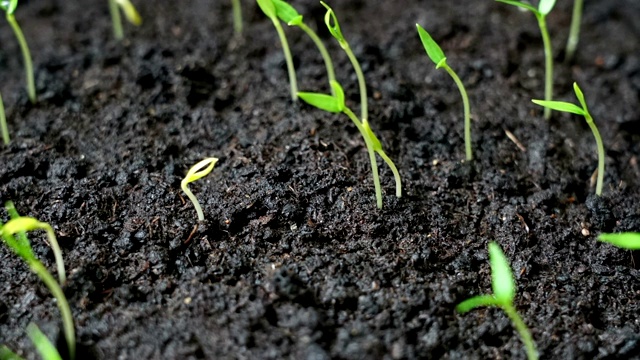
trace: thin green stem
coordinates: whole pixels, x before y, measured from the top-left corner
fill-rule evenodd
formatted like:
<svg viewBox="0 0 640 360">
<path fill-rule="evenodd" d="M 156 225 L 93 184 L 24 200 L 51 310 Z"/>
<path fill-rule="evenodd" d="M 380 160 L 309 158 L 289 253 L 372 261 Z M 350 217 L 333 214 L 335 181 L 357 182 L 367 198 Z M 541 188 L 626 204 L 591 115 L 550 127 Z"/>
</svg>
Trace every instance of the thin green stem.
<svg viewBox="0 0 640 360">
<path fill-rule="evenodd" d="M 2 133 L 2 137 L 5 145 L 8 145 L 10 141 L 10 138 L 6 120 L 4 105 L 3 102 L 1 94 L 0 96 L 0 129 Z"/>
<path fill-rule="evenodd" d="M 232 0 L 233 22 L 234 20 L 234 31 L 236 35 L 240 35 L 243 31 L 242 12 L 240 0 Z"/>
<path fill-rule="evenodd" d="M 601 196 L 602 192 L 604 175 L 605 169 L 605 153 L 603 144 L 602 139 L 598 130 L 590 114 L 586 112 L 585 117 L 589 126 L 592 131 L 597 144 L 598 160 L 598 170 L 596 186 L 596 195 Z"/>
<path fill-rule="evenodd" d="M 565 61 L 567 62 L 571 61 L 576 51 L 579 40 L 581 23 L 583 8 L 583 0 L 574 0 L 573 12 L 571 24 L 570 29 L 570 33 L 567 41 L 565 53 Z"/>
<path fill-rule="evenodd" d="M 345 42 L 341 43 L 341 45 L 346 53 L 353 66 L 357 76 L 359 85 L 361 100 L 361 117 L 363 123 L 368 120 L 368 114 L 367 93 L 365 79 L 360 65 L 358 61 L 352 51 L 349 45 Z"/>
<path fill-rule="evenodd" d="M 123 27 L 120 12 L 118 5 L 115 0 L 109 0 L 109 7 L 112 20 L 112 24 L 113 28 L 114 36 L 117 40 L 122 40 L 124 37 Z"/>
<path fill-rule="evenodd" d="M 547 29 L 546 22 L 546 17 L 543 15 L 538 16 L 538 21 L 542 36 L 543 40 L 544 47 L 545 61 L 545 101 L 552 101 L 553 95 L 553 58 L 552 47 L 549 34 Z M 544 111 L 544 119 L 549 120 L 551 116 L 551 109 L 545 106 Z"/>
<path fill-rule="evenodd" d="M 62 316 L 63 326 L 65 337 L 69 352 L 69 357 L 73 360 L 75 357 L 75 350 L 76 344 L 74 324 L 71 310 L 63 291 L 57 282 L 40 261 L 36 260 L 31 260 L 29 263 L 31 270 L 38 275 L 48 288 L 56 300 Z"/>
<path fill-rule="evenodd" d="M 402 189 L 401 178 L 399 173 L 395 165 L 391 159 L 384 152 L 380 150 L 381 151 L 376 151 L 379 156 L 385 161 L 392 171 L 394 175 L 396 186 L 396 197 L 400 198 L 402 195 Z"/>
<path fill-rule="evenodd" d="M 197 212 L 198 219 L 200 222 L 204 220 L 204 215 L 201 207 L 198 200 L 194 194 L 191 191 L 185 183 L 181 187 L 182 189 L 191 201 L 193 204 Z"/>
<path fill-rule="evenodd" d="M 513 305 L 509 304 L 505 304 L 501 307 L 511 320 L 520 336 L 525 346 L 528 360 L 538 360 L 538 354 L 536 349 L 535 344 L 530 331 L 519 314 L 517 312 Z"/>
<path fill-rule="evenodd" d="M 314 31 L 305 24 L 301 22 L 298 26 L 310 37 L 317 47 L 321 54 L 325 63 L 326 68 L 329 82 L 331 85 L 331 82 L 336 80 L 335 73 L 332 61 L 328 52 L 326 48 L 321 40 Z M 331 86 L 331 92 L 335 97 L 335 92 Z"/>
<path fill-rule="evenodd" d="M 343 111 L 354 123 L 360 132 L 366 144 L 370 159 L 373 177 L 376 196 L 377 206 L 380 210 L 382 207 L 382 197 L 381 186 L 379 176 L 378 169 L 372 142 L 359 119 L 355 115 L 347 106 Z"/>
<path fill-rule="evenodd" d="M 58 275 L 59 279 L 61 285 L 66 282 L 66 274 L 63 260 L 62 256 L 62 252 L 56 238 L 55 233 L 52 227 L 47 225 L 48 226 L 43 227 L 47 234 L 48 239 L 51 247 L 53 251 L 56 262 Z"/>
<path fill-rule="evenodd" d="M 471 161 L 473 159 L 471 143 L 471 132 L 470 109 L 469 102 L 467 93 L 463 84 L 460 79 L 454 71 L 444 62 L 443 67 L 449 74 L 453 79 L 457 86 L 461 95 L 463 101 L 464 115 L 464 132 L 466 157 L 467 161 Z"/>
<path fill-rule="evenodd" d="M 292 57 L 284 31 L 277 17 L 271 19 L 278 34 L 281 42 L 285 58 L 287 65 L 290 84 L 292 101 L 297 101 L 297 92 L 298 92 L 296 75 Z"/>
<path fill-rule="evenodd" d="M 32 104 L 35 104 L 37 100 L 36 93 L 33 67 L 31 55 L 26 40 L 20 27 L 15 18 L 12 14 L 7 14 L 6 18 L 12 28 L 19 43 L 23 57 L 24 62 L 27 86 L 29 98 Z"/>
</svg>

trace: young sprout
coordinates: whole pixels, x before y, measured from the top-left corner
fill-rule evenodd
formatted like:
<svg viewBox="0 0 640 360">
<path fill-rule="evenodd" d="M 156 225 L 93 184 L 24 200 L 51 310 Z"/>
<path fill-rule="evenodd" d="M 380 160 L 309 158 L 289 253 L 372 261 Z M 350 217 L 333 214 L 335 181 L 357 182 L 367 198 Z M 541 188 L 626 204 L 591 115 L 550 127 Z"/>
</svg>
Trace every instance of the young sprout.
<svg viewBox="0 0 640 360">
<path fill-rule="evenodd" d="M 577 83 L 574 81 L 573 88 L 581 107 L 571 103 L 558 101 L 549 101 L 532 99 L 532 102 L 545 107 L 547 109 L 551 109 L 575 114 L 584 116 L 584 117 L 592 132 L 595 138 L 597 146 L 598 160 L 598 165 L 596 189 L 596 195 L 601 196 L 602 192 L 605 167 L 605 153 L 601 137 L 592 117 L 588 111 L 587 105 L 582 92 Z"/>
<path fill-rule="evenodd" d="M 446 62 L 447 59 L 440 47 L 432 38 L 428 32 L 418 24 L 416 24 L 419 36 L 426 51 L 428 56 L 436 65 L 436 69 L 444 68 L 453 79 L 457 86 L 462 97 L 464 112 L 465 146 L 466 156 L 467 161 L 473 160 L 471 144 L 471 127 L 469 103 L 467 93 L 463 84 L 457 75 Z"/>
<path fill-rule="evenodd" d="M 14 251 L 45 284 L 56 299 L 62 318 L 65 337 L 67 344 L 70 358 L 75 359 L 75 330 L 71 311 L 63 291 L 59 284 L 40 261 L 35 256 L 25 233 L 34 229 L 49 228 L 48 224 L 42 223 L 32 218 L 20 217 L 12 203 L 7 203 L 6 207 L 11 219 L 4 225 L 0 224 L 0 236 L 7 246 Z M 53 246 L 54 242 L 50 236 L 50 240 Z M 58 269 L 60 275 L 60 267 Z"/>
<path fill-rule="evenodd" d="M 573 12 L 572 19 L 570 27 L 570 33 L 567 41 L 565 53 L 565 61 L 570 62 L 574 56 L 579 40 L 580 31 L 582 14 L 583 8 L 583 0 L 574 0 Z"/>
<path fill-rule="evenodd" d="M 627 232 L 623 233 L 604 233 L 599 235 L 598 240 L 604 242 L 611 244 L 617 247 L 632 250 L 640 250 L 640 233 Z"/>
<path fill-rule="evenodd" d="M 10 140 L 6 119 L 5 113 L 4 106 L 1 94 L 0 95 L 0 132 L 1 132 L 4 144 L 7 145 L 9 144 Z"/>
<path fill-rule="evenodd" d="M 188 187 L 188 184 L 194 181 L 198 180 L 207 175 L 212 171 L 214 167 L 218 160 L 217 158 L 210 157 L 202 160 L 190 168 L 185 177 L 181 182 L 181 188 L 189 198 L 193 204 L 197 212 L 198 218 L 200 222 L 204 220 L 204 215 L 201 207 L 197 199 L 193 194 Z"/>
<path fill-rule="evenodd" d="M 553 56 L 551 42 L 546 23 L 546 17 L 554 7 L 556 0 L 540 0 L 537 9 L 529 4 L 513 0 L 496 0 L 496 1 L 522 8 L 531 11 L 536 17 L 542 36 L 544 48 L 545 60 L 545 101 L 551 101 L 553 97 Z M 544 118 L 549 120 L 551 116 L 551 109 L 545 107 L 544 112 Z"/>
<path fill-rule="evenodd" d="M 133 4 L 128 0 L 109 0 L 109 6 L 112 19 L 112 23 L 113 27 L 114 35 L 117 40 L 122 40 L 124 37 L 124 33 L 120 13 L 120 9 L 122 10 L 125 16 L 130 23 L 136 26 L 142 25 L 142 19 Z"/>
<path fill-rule="evenodd" d="M 34 75 L 33 66 L 30 51 L 22 31 L 14 15 L 16 9 L 18 5 L 18 0 L 2 0 L 0 3 L 0 8 L 6 12 L 6 18 L 12 28 L 20 46 L 24 62 L 28 94 L 31 103 L 35 104 L 37 100 L 36 93 Z"/>
<path fill-rule="evenodd" d="M 27 326 L 27 333 L 29 337 L 34 344 L 38 352 L 43 360 L 63 360 L 59 353 L 57 349 L 46 336 L 42 332 L 35 324 L 32 323 Z"/>
<path fill-rule="evenodd" d="M 0 359 L 5 360 L 22 360 L 22 358 L 16 354 L 7 347 L 3 345 L 1 346 L 0 347 Z"/>
<path fill-rule="evenodd" d="M 326 67 L 329 83 L 330 84 L 336 80 L 332 61 L 326 48 L 321 40 L 316 33 L 303 22 L 303 16 L 298 13 L 296 9 L 286 2 L 282 0 L 271 0 L 275 6 L 278 18 L 290 26 L 297 26 L 309 36 L 320 52 Z M 331 87 L 333 96 L 334 95 L 333 91 L 333 87 Z"/>
<path fill-rule="evenodd" d="M 297 94 L 298 90 L 295 70 L 289 46 L 283 29 L 278 18 L 275 3 L 271 0 L 256 0 L 259 6 L 268 18 L 270 18 L 278 34 L 282 45 L 285 58 L 287 65 L 290 84 L 291 96 L 293 102 L 297 101 Z"/>
<path fill-rule="evenodd" d="M 240 0 L 231 0 L 232 2 L 233 17 L 234 25 L 234 31 L 236 35 L 240 35 L 241 34 L 243 29 L 242 16 L 242 12 Z"/>
<path fill-rule="evenodd" d="M 493 306 L 502 309 L 511 320 L 525 345 L 527 356 L 529 360 L 538 359 L 538 354 L 530 331 L 521 317 L 518 313 L 513 303 L 516 291 L 515 283 L 510 266 L 506 257 L 498 244 L 492 241 L 488 245 L 491 270 L 491 274 L 493 294 L 479 295 L 466 300 L 456 306 L 456 310 L 461 313 L 465 313 L 475 308 L 485 306 L 489 307 Z"/>
</svg>

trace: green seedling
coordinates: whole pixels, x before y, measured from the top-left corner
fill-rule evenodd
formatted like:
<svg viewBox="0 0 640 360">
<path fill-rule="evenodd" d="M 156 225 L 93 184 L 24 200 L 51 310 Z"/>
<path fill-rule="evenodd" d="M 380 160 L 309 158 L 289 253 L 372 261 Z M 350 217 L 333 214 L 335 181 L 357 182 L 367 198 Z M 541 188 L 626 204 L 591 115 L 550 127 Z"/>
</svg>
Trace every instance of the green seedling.
<svg viewBox="0 0 640 360">
<path fill-rule="evenodd" d="M 570 33 L 567 41 L 565 53 L 565 61 L 569 62 L 573 59 L 579 40 L 580 31 L 583 8 L 583 0 L 574 0 L 573 12 L 572 19 L 570 27 Z"/>
<path fill-rule="evenodd" d="M 218 160 L 217 158 L 210 157 L 202 160 L 190 168 L 185 177 L 181 183 L 181 188 L 189 198 L 193 204 L 197 212 L 198 218 L 200 222 L 204 220 L 204 215 L 201 207 L 198 200 L 193 194 L 188 187 L 188 184 L 194 181 L 198 180 L 207 175 L 212 171 L 214 167 Z"/>
<path fill-rule="evenodd" d="M 75 330 L 71 311 L 68 302 L 60 285 L 48 271 L 44 266 L 35 256 L 25 232 L 36 229 L 45 229 L 50 237 L 50 227 L 47 223 L 42 223 L 33 218 L 19 216 L 12 203 L 7 203 L 6 207 L 11 219 L 4 225 L 0 224 L 0 236 L 6 245 L 17 254 L 44 283 L 55 298 L 62 316 L 63 325 L 65 337 L 67 344 L 70 358 L 75 359 Z M 62 274 L 61 283 L 64 278 L 64 268 L 58 267 L 59 275 Z M 57 245 L 57 241 L 53 242 L 55 238 L 49 237 L 52 247 Z M 58 258 L 56 254 L 56 262 Z"/>
<path fill-rule="evenodd" d="M 124 34 L 122 22 L 120 14 L 120 9 L 122 11 L 129 22 L 134 25 L 138 26 L 142 24 L 142 19 L 138 12 L 132 3 L 128 0 L 109 0 L 109 5 L 115 39 L 120 40 L 124 39 Z"/>
<path fill-rule="evenodd" d="M 0 97 L 0 129 L 2 136 L 4 144 L 7 145 L 9 144 L 10 140 L 6 119 L 4 105 L 1 94 Z"/>
<path fill-rule="evenodd" d="M 264 13 L 272 22 L 277 32 L 281 42 L 285 58 L 287 65 L 290 84 L 290 88 L 292 101 L 297 101 L 297 92 L 298 92 L 296 75 L 292 57 L 286 37 L 277 14 L 276 6 L 272 0 L 256 0 L 260 8 Z"/>
<path fill-rule="evenodd" d="M 546 17 L 551 11 L 555 5 L 556 0 L 540 0 L 537 9 L 529 4 L 513 0 L 495 0 L 497 1 L 531 11 L 536 16 L 543 40 L 545 59 L 545 100 L 550 102 L 553 98 L 553 58 L 552 47 L 549 34 L 547 28 Z M 549 120 L 551 116 L 551 109 L 545 107 L 544 112 L 544 118 Z"/>
<path fill-rule="evenodd" d="M 428 32 L 418 24 L 416 24 L 417 30 L 422 43 L 429 57 L 436 65 L 436 69 L 443 68 L 452 77 L 458 88 L 463 101 L 465 138 L 465 149 L 467 162 L 473 159 L 471 143 L 471 126 L 469 102 L 466 90 L 463 84 L 458 76 L 446 62 L 447 58 L 440 47 L 432 38 Z"/>
<path fill-rule="evenodd" d="M 492 241 L 488 246 L 491 270 L 491 274 L 493 294 L 482 295 L 473 297 L 462 302 L 456 306 L 456 310 L 461 313 L 465 313 L 478 307 L 497 307 L 503 310 L 511 320 L 525 345 L 527 356 L 529 360 L 538 359 L 538 354 L 530 331 L 517 311 L 513 303 L 516 292 L 515 283 L 509 263 L 506 257 L 498 244 Z"/>
<path fill-rule="evenodd" d="M 242 33 L 243 29 L 242 12 L 240 0 L 231 0 L 232 2 L 233 19 L 234 23 L 234 31 L 236 35 L 240 35 Z"/>
<path fill-rule="evenodd" d="M 601 196 L 602 192 L 605 167 L 605 153 L 604 148 L 600 134 L 594 122 L 592 117 L 588 111 L 587 105 L 582 92 L 577 83 L 574 82 L 573 86 L 575 94 L 581 106 L 581 107 L 571 103 L 558 101 L 532 100 L 536 104 L 543 106 L 547 109 L 551 109 L 564 112 L 571 113 L 583 116 L 592 131 L 596 141 L 598 157 L 598 164 L 596 190 L 596 195 Z"/>
<path fill-rule="evenodd" d="M 326 67 L 329 84 L 336 80 L 333 64 L 329 54 L 323 43 L 316 33 L 304 23 L 303 16 L 298 13 L 296 9 L 286 2 L 282 0 L 271 0 L 275 6 L 278 18 L 290 26 L 297 26 L 309 36 L 320 52 Z M 331 87 L 332 93 L 334 96 L 333 87 Z"/>
<path fill-rule="evenodd" d="M 31 103 L 35 104 L 37 100 L 36 93 L 33 67 L 31 55 L 30 51 L 23 33 L 14 15 L 18 5 L 18 0 L 4 0 L 0 2 L 0 8 L 6 12 L 6 18 L 12 29 L 17 39 L 20 46 L 24 62 L 26 79 L 29 99 L 30 99 Z"/>
<path fill-rule="evenodd" d="M 29 337 L 34 344 L 38 352 L 43 360 L 63 360 L 59 353 L 57 349 L 38 327 L 38 326 L 32 323 L 27 326 L 27 333 Z"/>
<path fill-rule="evenodd" d="M 604 242 L 611 244 L 617 247 L 632 250 L 640 250 L 640 233 L 627 232 L 623 233 L 604 233 L 599 235 L 598 240 Z"/>
</svg>

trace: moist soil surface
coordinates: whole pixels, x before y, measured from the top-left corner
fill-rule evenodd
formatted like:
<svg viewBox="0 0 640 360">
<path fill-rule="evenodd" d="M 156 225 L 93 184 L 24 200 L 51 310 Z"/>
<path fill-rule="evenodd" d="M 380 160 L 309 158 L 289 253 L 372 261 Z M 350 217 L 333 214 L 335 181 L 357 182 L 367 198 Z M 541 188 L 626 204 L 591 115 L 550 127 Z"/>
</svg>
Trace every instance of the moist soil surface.
<svg viewBox="0 0 640 360">
<path fill-rule="evenodd" d="M 640 231 L 640 21 L 640 4 L 637 0 L 586 1 L 581 46 L 572 64 L 562 62 L 573 2 L 560 0 L 548 19 L 555 55 L 555 98 L 575 102 L 572 81 L 580 83 L 604 141 L 607 165 L 603 195 L 595 197 L 596 146 L 584 119 L 556 112 L 549 122 L 529 99 L 543 97 L 544 60 L 540 33 L 533 15 L 493 1 L 333 1 L 343 31 L 362 65 L 368 84 L 371 125 L 403 176 L 403 195 L 396 199 L 393 175 L 379 158 L 385 207 L 376 209 L 370 165 L 364 142 L 350 119 L 291 102 L 284 59 L 274 27 L 252 1 L 244 1 L 245 31 L 241 39 L 233 36 L 230 3 L 201 0 L 136 2 L 145 22 L 140 28 L 125 25 L 126 41 L 114 41 L 106 0 L 22 2 L 17 13 L 34 55 L 39 102 L 31 106 L 26 95 L 20 50 L 7 24 L 1 24 L 0 81 L 13 142 L 0 150 L 0 199 L 14 201 L 19 212 L 52 224 L 59 238 L 69 276 L 64 288 L 76 322 L 79 359 L 285 359 L 415 359 L 525 359 L 524 347 L 508 318 L 497 308 L 481 308 L 460 316 L 454 306 L 468 297 L 491 292 L 487 244 L 497 240 L 511 263 L 517 283 L 516 307 L 530 327 L 542 359 L 640 359 L 640 255 L 595 241 L 599 232 Z M 38 357 L 24 330 L 33 321 L 63 349 L 60 312 L 45 286 L 10 250 L 0 249 L 0 342 L 30 360 Z M 462 101 L 452 80 L 430 62 L 418 39 L 414 23 L 421 23 L 438 41 L 468 89 L 471 102 L 474 162 L 464 160 Z M 350 107 L 359 114 L 359 93 L 353 68 L 322 22 L 324 10 L 316 1 L 292 1 L 329 47 Z M 314 44 L 298 29 L 287 28 L 301 90 L 329 92 L 324 65 Z M 190 186 L 204 207 L 205 219 L 197 228 L 196 212 L 179 185 L 189 167 L 209 155 L 221 158 L 213 173 Z M 42 233 L 30 235 L 36 254 L 55 275 L 54 257 Z"/>
</svg>

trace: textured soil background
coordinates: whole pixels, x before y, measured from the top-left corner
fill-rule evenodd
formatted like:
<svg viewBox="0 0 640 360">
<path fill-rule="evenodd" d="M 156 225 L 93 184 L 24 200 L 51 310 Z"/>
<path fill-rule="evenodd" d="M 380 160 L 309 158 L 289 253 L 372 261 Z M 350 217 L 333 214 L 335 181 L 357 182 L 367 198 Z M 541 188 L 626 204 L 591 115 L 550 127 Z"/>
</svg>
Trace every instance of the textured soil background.
<svg viewBox="0 0 640 360">
<path fill-rule="evenodd" d="M 368 83 L 372 125 L 403 176 L 405 194 L 396 200 L 392 174 L 382 165 L 384 209 L 376 209 L 368 157 L 362 139 L 348 119 L 290 102 L 284 60 L 274 28 L 252 1 L 244 1 L 245 39 L 233 39 L 230 2 L 201 0 L 136 2 L 145 21 L 141 28 L 126 27 L 127 40 L 121 44 L 113 41 L 106 0 L 22 1 L 17 14 L 33 52 L 40 103 L 33 106 L 27 102 L 20 51 L 7 24 L 0 24 L 0 82 L 13 138 L 11 145 L 0 149 L 0 199 L 14 201 L 20 213 L 51 223 L 57 231 L 69 275 L 65 291 L 75 316 L 81 358 L 395 359 L 410 358 L 486 359 L 525 358 L 523 347 L 506 316 L 497 309 L 478 309 L 462 316 L 454 312 L 455 305 L 468 297 L 490 291 L 490 272 L 486 247 L 495 238 L 512 262 L 518 287 L 517 307 L 531 328 L 543 359 L 640 359 L 640 255 L 595 242 L 598 233 L 640 229 L 640 21 L 640 3 L 635 0 L 586 1 L 581 47 L 573 64 L 560 64 L 570 21 L 572 1 L 560 0 L 548 20 L 556 55 L 556 98 L 574 102 L 570 84 L 576 80 L 584 91 L 608 152 L 603 198 L 594 198 L 590 179 L 597 164 L 594 139 L 583 119 L 558 113 L 547 123 L 529 99 L 543 97 L 543 47 L 534 16 L 492 1 L 332 1 L 344 31 L 363 67 Z M 29 322 L 36 322 L 50 338 L 61 339 L 59 311 L 47 290 L 19 259 L 3 247 L 0 252 L 0 342 L 30 359 L 38 358 L 24 331 Z M 475 162 L 464 164 L 462 106 L 456 87 L 446 73 L 434 70 L 415 33 L 416 21 L 426 27 L 439 42 L 471 94 Z M 313 44 L 296 29 L 287 29 L 302 90 L 328 90 L 322 61 Z M 315 0 L 292 1 L 328 43 L 352 109 L 359 109 L 356 77 L 346 57 L 320 23 L 324 10 Z M 205 209 L 206 220 L 191 238 L 196 213 L 179 188 L 188 167 L 207 156 L 221 157 L 217 168 L 192 188 Z M 54 256 L 38 233 L 30 236 L 37 254 L 53 272 Z M 505 135 L 510 130 L 524 146 L 524 152 Z"/>
</svg>

